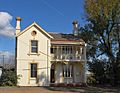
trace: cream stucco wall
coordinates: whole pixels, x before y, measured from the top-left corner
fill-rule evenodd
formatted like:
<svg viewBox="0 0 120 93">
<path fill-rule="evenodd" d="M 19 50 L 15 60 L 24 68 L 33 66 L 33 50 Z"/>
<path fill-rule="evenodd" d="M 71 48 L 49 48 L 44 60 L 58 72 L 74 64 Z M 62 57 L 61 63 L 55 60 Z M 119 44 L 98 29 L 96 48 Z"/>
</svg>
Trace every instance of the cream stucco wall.
<svg viewBox="0 0 120 93">
<path fill-rule="evenodd" d="M 83 77 L 82 76 L 82 67 L 81 63 L 78 63 L 74 64 L 74 82 L 82 82 Z"/>
<path fill-rule="evenodd" d="M 28 30 L 24 32 L 24 33 L 17 37 L 17 75 L 21 75 L 20 79 L 17 81 L 19 81 L 18 84 L 20 86 L 48 86 L 50 82 L 50 39 L 42 32 L 37 27 L 33 26 L 31 28 L 27 29 Z M 37 67 L 38 72 L 38 76 L 37 80 L 35 79 L 30 78 L 30 63 L 37 63 L 38 65 L 38 69 Z M 36 55 L 37 54 L 32 54 L 30 49 L 31 49 L 31 45 L 30 41 L 32 40 L 38 40 L 38 54 Z M 31 33 L 32 31 L 36 31 L 37 33 L 37 35 L 36 36 L 32 36 Z M 48 66 L 48 70 L 47 68 Z"/>
<path fill-rule="evenodd" d="M 63 74 L 62 62 L 59 62 L 55 63 L 55 83 L 78 83 L 83 82 L 81 83 L 86 83 L 86 82 L 85 78 L 86 80 L 85 75 L 85 67 L 84 69 L 85 65 L 85 62 L 80 62 L 82 61 L 78 62 L 75 62 L 71 65 L 73 65 L 73 77 L 69 78 L 71 77 L 67 78 L 63 77 L 62 73 Z"/>
<path fill-rule="evenodd" d="M 60 63 L 56 63 L 55 66 L 55 83 L 63 83 L 62 70 L 62 64 Z"/>
</svg>

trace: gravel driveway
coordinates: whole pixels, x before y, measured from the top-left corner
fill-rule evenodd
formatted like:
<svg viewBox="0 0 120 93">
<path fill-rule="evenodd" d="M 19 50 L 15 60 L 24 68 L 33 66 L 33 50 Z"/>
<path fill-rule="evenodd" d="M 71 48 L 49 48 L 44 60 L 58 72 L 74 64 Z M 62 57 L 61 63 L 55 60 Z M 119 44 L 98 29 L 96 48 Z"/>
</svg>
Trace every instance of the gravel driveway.
<svg viewBox="0 0 120 93">
<path fill-rule="evenodd" d="M 82 87 L 84 88 L 80 87 L 0 87 L 0 93 L 120 93 L 120 89 L 116 88 L 105 88 L 91 87 Z"/>
</svg>

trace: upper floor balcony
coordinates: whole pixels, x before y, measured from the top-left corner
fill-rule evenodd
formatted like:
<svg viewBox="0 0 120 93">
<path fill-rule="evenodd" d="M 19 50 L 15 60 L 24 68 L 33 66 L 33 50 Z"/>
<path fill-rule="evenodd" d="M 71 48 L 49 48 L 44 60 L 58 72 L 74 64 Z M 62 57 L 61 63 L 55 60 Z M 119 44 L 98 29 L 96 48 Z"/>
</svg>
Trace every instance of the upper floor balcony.
<svg viewBox="0 0 120 93">
<path fill-rule="evenodd" d="M 51 61 L 82 61 L 86 60 L 86 50 L 85 46 L 75 45 L 52 45 L 51 48 Z"/>
</svg>

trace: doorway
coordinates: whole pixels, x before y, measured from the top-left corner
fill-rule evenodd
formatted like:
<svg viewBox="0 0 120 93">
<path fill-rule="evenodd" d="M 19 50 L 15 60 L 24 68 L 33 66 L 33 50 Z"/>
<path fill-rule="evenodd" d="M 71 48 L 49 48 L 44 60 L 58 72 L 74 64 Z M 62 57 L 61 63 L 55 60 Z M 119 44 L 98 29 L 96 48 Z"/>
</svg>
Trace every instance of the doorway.
<svg viewBox="0 0 120 93">
<path fill-rule="evenodd" d="M 55 65 L 53 64 L 51 65 L 50 76 L 51 74 L 50 81 L 51 83 L 55 83 Z"/>
</svg>

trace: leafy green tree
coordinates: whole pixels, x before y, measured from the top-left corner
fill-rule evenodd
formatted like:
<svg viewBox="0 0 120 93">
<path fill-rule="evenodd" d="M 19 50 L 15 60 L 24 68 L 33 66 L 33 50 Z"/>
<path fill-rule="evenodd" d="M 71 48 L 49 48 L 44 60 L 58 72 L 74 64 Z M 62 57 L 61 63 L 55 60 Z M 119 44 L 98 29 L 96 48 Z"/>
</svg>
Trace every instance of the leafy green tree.
<svg viewBox="0 0 120 93">
<path fill-rule="evenodd" d="M 104 60 L 95 59 L 91 62 L 88 62 L 90 68 L 89 71 L 93 73 L 92 76 L 95 80 L 93 83 L 96 84 L 109 84 L 110 83 L 110 79 L 108 75 L 109 74 L 107 69 L 109 69 L 109 67 L 106 61 Z"/>
<path fill-rule="evenodd" d="M 107 73 L 109 76 L 112 82 L 110 82 L 114 85 L 117 84 L 120 80 L 118 72 L 120 68 L 119 66 L 120 64 L 119 53 L 120 55 L 120 24 L 119 26 L 120 18 L 120 0 L 85 0 L 85 8 L 87 21 L 90 23 L 85 26 L 86 27 L 80 28 L 81 37 L 88 43 L 88 50 L 89 48 L 88 54 L 88 58 L 94 60 L 92 59 L 96 59 L 100 58 L 100 56 L 105 58 L 105 59 L 109 61 L 109 63 L 107 63 L 109 67 Z"/>
</svg>

